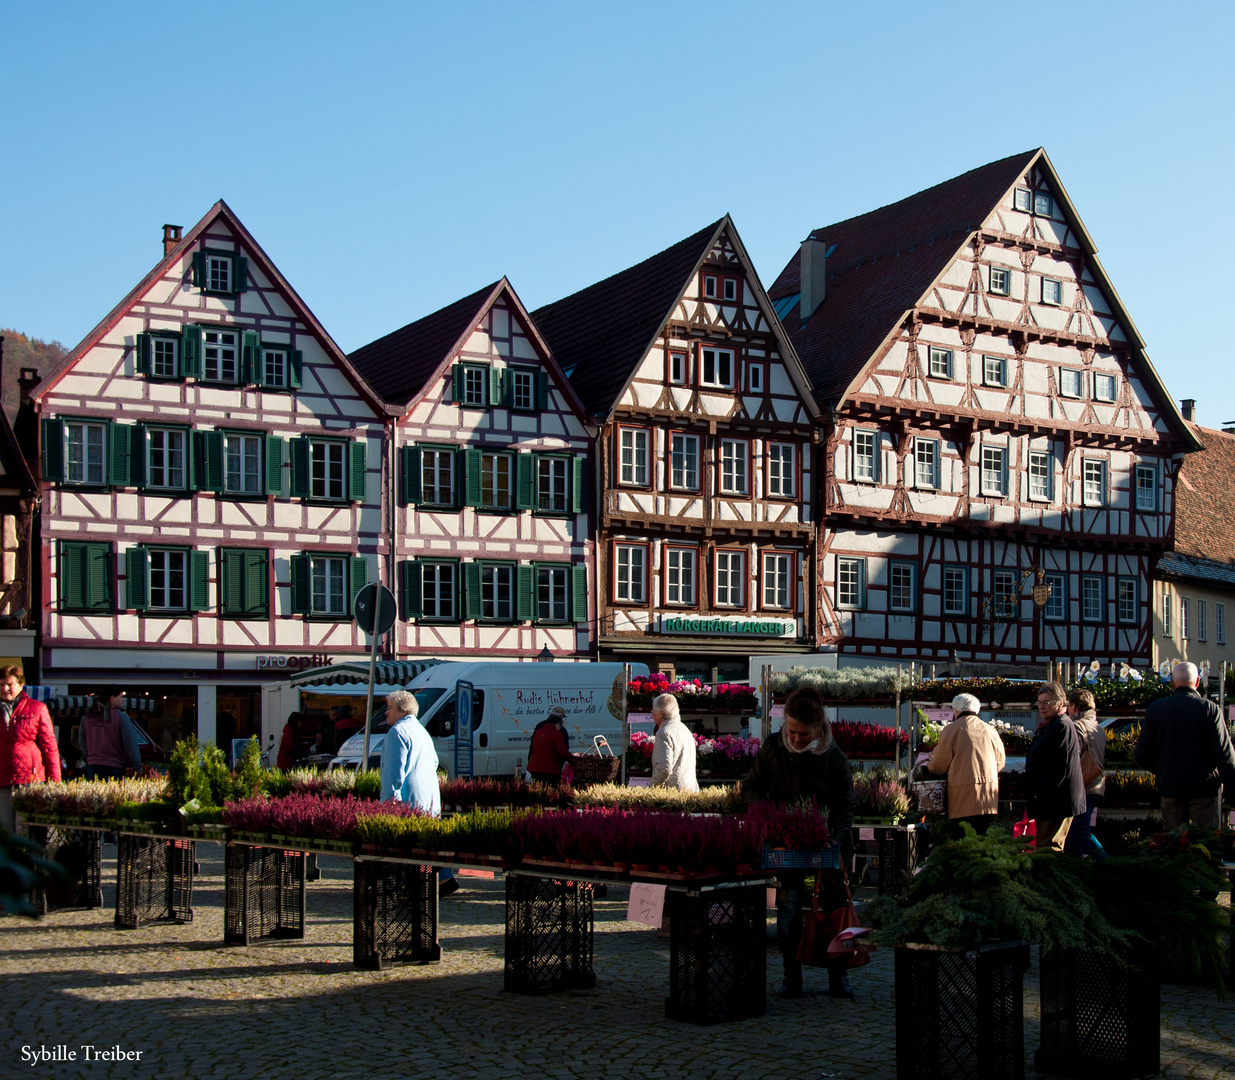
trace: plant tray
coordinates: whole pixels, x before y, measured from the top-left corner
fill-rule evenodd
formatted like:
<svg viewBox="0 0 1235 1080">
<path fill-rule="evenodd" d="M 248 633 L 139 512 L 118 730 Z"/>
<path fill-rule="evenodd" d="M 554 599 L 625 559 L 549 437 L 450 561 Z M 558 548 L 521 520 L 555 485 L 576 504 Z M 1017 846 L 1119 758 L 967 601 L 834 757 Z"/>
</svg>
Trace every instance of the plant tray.
<svg viewBox="0 0 1235 1080">
<path fill-rule="evenodd" d="M 830 848 L 814 851 L 794 850 L 765 846 L 762 857 L 761 864 L 764 869 L 839 869 L 841 864 L 839 844 L 834 844 Z"/>
</svg>

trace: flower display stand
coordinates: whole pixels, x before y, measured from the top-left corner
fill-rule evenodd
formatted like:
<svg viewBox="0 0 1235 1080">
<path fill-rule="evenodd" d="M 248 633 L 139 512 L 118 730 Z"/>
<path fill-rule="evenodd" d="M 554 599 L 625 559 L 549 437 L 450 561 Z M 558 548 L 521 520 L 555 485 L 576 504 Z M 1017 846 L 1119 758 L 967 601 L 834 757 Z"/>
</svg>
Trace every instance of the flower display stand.
<svg viewBox="0 0 1235 1080">
<path fill-rule="evenodd" d="M 670 938 L 670 993 L 665 1003 L 666 1017 L 700 1025 L 762 1016 L 766 1010 L 766 883 L 762 881 L 754 885 L 723 885 L 688 889 L 670 888 L 665 896 Z"/>
<path fill-rule="evenodd" d="M 1029 942 L 1020 941 L 994 944 L 967 950 L 922 944 L 907 944 L 895 948 L 895 988 L 897 1080 L 1024 1080 L 1023 976 L 1030 962 Z"/>
<path fill-rule="evenodd" d="M 149 921 L 167 921 L 185 923 L 192 921 L 192 883 L 195 860 L 194 840 L 120 832 L 117 838 L 117 890 L 115 926 L 120 929 L 135 929 Z"/>
<path fill-rule="evenodd" d="M 1160 1070 L 1160 980 L 1156 972 L 1122 967 L 1113 958 L 1091 950 L 1068 951 L 1040 950 L 1041 1026 L 1040 1046 L 1033 1056 L 1037 1072 L 1099 1080 L 1125 1080 L 1156 1075 Z"/>
<path fill-rule="evenodd" d="M 225 902 L 224 943 L 248 945 L 253 941 L 274 938 L 303 938 L 305 934 L 305 857 L 303 853 L 233 842 L 229 842 L 225 849 Z"/>
<path fill-rule="evenodd" d="M 102 832 L 93 830 L 78 830 L 48 825 L 44 826 L 32 825 L 29 829 L 30 838 L 41 845 L 49 858 L 57 862 L 70 873 L 72 880 L 67 882 L 52 880 L 32 890 L 31 899 L 36 909 L 44 914 L 50 911 L 71 908 L 94 909 L 102 906 L 101 869 Z"/>
<path fill-rule="evenodd" d="M 353 962 L 356 967 L 377 970 L 390 963 L 440 961 L 441 953 L 438 937 L 438 874 L 432 866 L 391 862 L 374 859 L 359 858 L 355 861 L 353 904 Z"/>
<path fill-rule="evenodd" d="M 573 989 L 591 989 L 596 982 L 593 966 L 593 884 L 533 873 L 508 872 L 506 876 L 506 912 L 504 990 L 524 994 L 541 994 Z"/>
</svg>

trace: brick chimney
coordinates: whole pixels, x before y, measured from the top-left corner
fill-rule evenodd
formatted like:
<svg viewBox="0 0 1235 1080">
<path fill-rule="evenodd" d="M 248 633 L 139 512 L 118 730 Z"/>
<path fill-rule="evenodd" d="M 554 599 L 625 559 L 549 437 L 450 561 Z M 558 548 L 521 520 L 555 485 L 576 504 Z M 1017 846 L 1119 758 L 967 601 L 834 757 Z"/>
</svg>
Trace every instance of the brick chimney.
<svg viewBox="0 0 1235 1080">
<path fill-rule="evenodd" d="M 799 309 L 800 323 L 805 324 L 825 298 L 826 289 L 825 284 L 827 243 L 809 236 L 801 245 L 800 254 L 800 285 L 801 295 Z"/>
<path fill-rule="evenodd" d="M 22 404 L 27 402 L 33 389 L 40 381 L 40 376 L 38 370 L 34 368 L 21 368 L 19 380 L 19 399 Z"/>
<path fill-rule="evenodd" d="M 164 255 L 168 254 L 171 250 L 181 242 L 182 234 L 182 226 L 167 224 L 163 224 L 163 239 Z"/>
<path fill-rule="evenodd" d="M 1191 422 L 1195 422 L 1195 409 L 1196 403 L 1195 399 L 1181 399 L 1181 412 L 1184 420 Z"/>
</svg>

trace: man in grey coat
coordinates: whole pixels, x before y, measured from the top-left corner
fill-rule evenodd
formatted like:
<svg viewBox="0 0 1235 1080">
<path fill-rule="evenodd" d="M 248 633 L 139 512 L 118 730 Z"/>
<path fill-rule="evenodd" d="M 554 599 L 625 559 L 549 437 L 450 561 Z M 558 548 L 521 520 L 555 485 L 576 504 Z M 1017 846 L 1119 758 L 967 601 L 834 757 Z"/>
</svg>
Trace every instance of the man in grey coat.
<svg viewBox="0 0 1235 1080">
<path fill-rule="evenodd" d="M 1173 694 L 1150 704 L 1133 754 L 1137 764 L 1154 772 L 1160 798 L 1164 830 L 1171 831 L 1190 821 L 1206 829 L 1220 829 L 1222 785 L 1235 791 L 1235 750 L 1226 724 L 1217 705 L 1199 694 L 1199 671 L 1193 663 L 1176 664 L 1172 674 Z"/>
</svg>

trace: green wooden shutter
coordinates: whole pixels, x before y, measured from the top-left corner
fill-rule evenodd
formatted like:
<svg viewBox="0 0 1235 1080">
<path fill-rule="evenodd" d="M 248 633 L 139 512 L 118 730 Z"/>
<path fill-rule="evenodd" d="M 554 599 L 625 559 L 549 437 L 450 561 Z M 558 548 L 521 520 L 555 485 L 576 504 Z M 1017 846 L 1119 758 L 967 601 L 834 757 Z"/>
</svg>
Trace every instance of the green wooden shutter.
<svg viewBox="0 0 1235 1080">
<path fill-rule="evenodd" d="M 235 287 L 234 292 L 242 293 L 248 290 L 248 261 L 246 257 L 237 257 L 235 260 L 236 271 L 235 278 Z"/>
<path fill-rule="evenodd" d="M 463 454 L 464 468 L 464 502 L 466 506 L 477 507 L 481 506 L 482 494 L 481 475 L 482 453 L 478 450 L 464 450 Z"/>
<path fill-rule="evenodd" d="M 300 388 L 302 384 L 302 350 L 290 350 L 287 375 L 288 377 L 288 386 L 291 388 Z"/>
<path fill-rule="evenodd" d="M 65 477 L 64 464 L 64 434 L 63 421 L 59 419 L 43 419 L 42 424 L 42 480 L 49 482 L 63 482 Z"/>
<path fill-rule="evenodd" d="M 136 488 L 143 488 L 146 482 L 147 446 L 147 431 L 144 425 L 138 423 L 132 427 L 129 436 L 129 469 L 128 484 Z"/>
<path fill-rule="evenodd" d="M 267 550 L 249 550 L 244 552 L 244 610 L 246 614 L 266 616 L 268 612 L 268 574 L 269 556 Z"/>
<path fill-rule="evenodd" d="M 262 360 L 260 338 L 259 333 L 252 331 L 243 331 L 241 335 L 242 340 L 241 359 L 241 384 L 248 385 L 261 381 L 263 375 L 261 365 Z"/>
<path fill-rule="evenodd" d="M 537 570 L 534 565 L 520 564 L 517 569 L 516 621 L 533 621 L 536 617 L 536 576 Z"/>
<path fill-rule="evenodd" d="M 354 502 L 365 502 L 367 495 L 367 439 L 355 439 L 350 441 L 349 499 Z"/>
<path fill-rule="evenodd" d="M 402 592 L 401 604 L 404 620 L 421 618 L 423 609 L 422 600 L 422 567 L 418 560 L 405 560 L 400 564 Z"/>
<path fill-rule="evenodd" d="M 205 253 L 202 251 L 195 251 L 192 256 L 192 273 L 191 282 L 194 287 L 204 288 L 206 279 L 205 270 Z"/>
<path fill-rule="evenodd" d="M 587 491 L 587 457 L 577 456 L 573 458 L 573 467 L 571 489 L 572 507 L 573 513 L 582 513 L 586 511 L 587 505 L 586 495 Z"/>
<path fill-rule="evenodd" d="M 503 404 L 504 400 L 503 394 L 504 372 L 496 367 L 490 367 L 489 396 L 488 404 L 492 406 Z"/>
<path fill-rule="evenodd" d="M 125 552 L 127 608 L 136 611 L 148 610 L 149 604 L 149 551 L 143 547 L 132 547 Z"/>
<path fill-rule="evenodd" d="M 362 557 L 354 557 L 349 560 L 350 568 L 349 574 L 350 592 L 349 616 L 354 613 L 355 601 L 359 591 L 367 584 L 368 562 Z"/>
<path fill-rule="evenodd" d="M 219 575 L 218 580 L 220 613 L 225 616 L 235 616 L 243 614 L 245 609 L 244 584 L 244 553 L 236 550 L 221 549 L 219 555 Z"/>
<path fill-rule="evenodd" d="M 151 358 L 151 336 L 147 333 L 139 333 L 136 338 L 135 363 L 135 369 L 138 374 L 146 375 L 150 374 Z"/>
<path fill-rule="evenodd" d="M 465 614 L 467 619 L 480 619 L 482 610 L 481 597 L 481 565 L 477 562 L 464 563 L 465 601 Z"/>
<path fill-rule="evenodd" d="M 572 612 L 573 620 L 576 625 L 588 625 L 588 578 L 586 565 L 576 563 L 572 568 Z"/>
<path fill-rule="evenodd" d="M 59 597 L 61 610 L 80 610 L 85 607 L 86 585 L 86 545 L 76 543 L 60 541 L 59 575 Z"/>
<path fill-rule="evenodd" d="M 529 453 L 517 453 L 516 458 L 516 467 L 517 479 L 515 509 L 519 510 L 536 509 L 537 455 Z"/>
<path fill-rule="evenodd" d="M 540 371 L 536 373 L 536 408 L 540 411 L 545 411 L 548 407 L 549 378 L 546 372 Z"/>
<path fill-rule="evenodd" d="M 452 381 L 451 400 L 456 403 L 461 403 L 464 399 L 464 386 L 463 365 L 459 364 L 454 364 L 451 369 L 452 377 Z"/>
<path fill-rule="evenodd" d="M 283 454 L 284 438 L 272 435 L 265 435 L 266 455 L 266 493 L 277 495 L 282 493 Z"/>
<path fill-rule="evenodd" d="M 303 436 L 292 439 L 289 444 L 290 472 L 289 494 L 292 498 L 308 498 L 310 489 L 310 466 L 309 439 Z"/>
<path fill-rule="evenodd" d="M 290 556 L 291 610 L 293 614 L 309 615 L 311 611 L 311 556 L 303 553 Z"/>
<path fill-rule="evenodd" d="M 181 341 L 181 376 L 200 377 L 201 371 L 202 341 L 202 328 L 194 324 L 188 324 L 183 327 Z"/>
<path fill-rule="evenodd" d="M 207 610 L 209 606 L 209 553 L 205 551 L 191 551 L 189 554 L 190 570 L 189 611 L 198 612 Z"/>
<path fill-rule="evenodd" d="M 105 612 L 112 610 L 112 563 L 110 546 L 106 544 L 87 544 L 86 549 L 86 585 L 84 606 L 92 611 Z"/>
<path fill-rule="evenodd" d="M 110 443 L 109 478 L 111 485 L 117 487 L 126 487 L 129 482 L 129 458 L 131 427 L 125 424 L 111 423 L 110 428 Z"/>
<path fill-rule="evenodd" d="M 206 491 L 221 492 L 224 486 L 223 433 L 218 431 L 194 432 L 195 449 L 194 466 L 196 489 Z"/>
<path fill-rule="evenodd" d="M 422 452 L 419 447 L 411 446 L 402 447 L 401 458 L 402 469 L 401 486 L 403 501 L 405 505 L 414 505 L 420 502 L 422 497 Z"/>
</svg>

